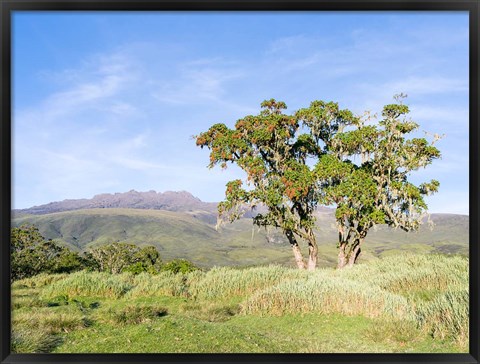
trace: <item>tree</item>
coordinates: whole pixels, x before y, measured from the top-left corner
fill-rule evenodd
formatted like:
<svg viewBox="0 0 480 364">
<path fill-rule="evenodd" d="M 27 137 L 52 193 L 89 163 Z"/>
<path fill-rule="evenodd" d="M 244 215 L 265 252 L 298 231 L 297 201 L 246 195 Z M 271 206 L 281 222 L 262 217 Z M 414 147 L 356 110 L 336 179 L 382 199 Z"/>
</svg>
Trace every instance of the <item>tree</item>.
<svg viewBox="0 0 480 364">
<path fill-rule="evenodd" d="M 58 245 L 53 240 L 46 240 L 40 233 L 37 227 L 33 226 L 23 225 L 20 227 L 11 229 L 11 278 L 14 280 L 29 277 L 41 273 L 59 273 L 75 271 L 84 268 L 82 258 L 76 253 L 65 247 Z"/>
<path fill-rule="evenodd" d="M 308 165 L 309 158 L 317 160 L 326 153 L 328 140 L 340 124 L 348 125 L 357 120 L 349 110 L 340 110 L 337 103 L 313 102 L 310 108 L 317 113 L 313 120 L 301 112 L 294 115 L 283 114 L 282 110 L 287 108 L 285 104 L 272 99 L 261 103 L 262 111 L 257 115 L 249 115 L 237 121 L 234 129 L 230 129 L 224 124 L 215 124 L 207 131 L 196 136 L 196 144 L 202 148 L 207 147 L 210 151 L 210 169 L 219 163 L 222 168 L 226 168 L 228 163 L 235 163 L 246 172 L 248 189 L 244 187 L 242 180 L 235 180 L 228 182 L 224 201 L 219 204 L 219 216 L 232 222 L 242 216 L 247 207 L 254 208 L 260 205 L 267 206 L 267 213 L 260 213 L 254 217 L 254 224 L 265 227 L 272 226 L 281 229 L 291 245 L 297 266 L 301 269 L 316 269 L 318 249 L 314 231 L 315 219 L 313 214 L 319 200 L 317 179 L 314 169 Z M 305 264 L 297 239 L 302 239 L 309 245 L 308 263 Z M 300 121 L 304 123 L 300 129 Z"/>
<path fill-rule="evenodd" d="M 161 262 L 160 256 L 157 250 L 154 246 L 147 246 L 142 248 L 133 244 L 115 242 L 110 244 L 105 245 L 89 250 L 86 254 L 87 260 L 89 260 L 91 268 L 101 271 L 115 274 L 127 271 L 135 273 L 146 272 L 156 273 L 159 271 Z"/>
<path fill-rule="evenodd" d="M 440 152 L 433 144 L 440 138 L 437 134 L 431 144 L 424 138 L 407 138 L 408 134 L 418 129 L 418 124 L 407 118 L 410 109 L 402 103 L 403 94 L 395 98 L 397 102 L 384 106 L 381 120 L 375 125 L 366 125 L 365 120 L 359 119 L 353 124 L 354 128 L 347 131 L 340 130 L 329 139 L 329 151 L 320 158 L 315 168 L 315 176 L 318 182 L 322 203 L 337 205 L 335 215 L 339 236 L 338 268 L 353 265 L 361 252 L 361 248 L 369 229 L 378 224 L 385 224 L 391 227 L 410 231 L 418 228 L 422 218 L 426 215 L 427 206 L 423 197 L 438 191 L 439 182 L 434 180 L 416 185 L 407 179 L 413 171 L 431 164 L 433 160 L 440 157 Z"/>
<path fill-rule="evenodd" d="M 136 262 L 123 269 L 123 271 L 130 272 L 136 274 L 147 272 L 153 274 L 157 274 L 161 270 L 162 266 L 162 261 L 159 252 L 155 246 L 150 245 L 139 249 L 135 255 L 134 259 L 132 259 Z"/>
</svg>

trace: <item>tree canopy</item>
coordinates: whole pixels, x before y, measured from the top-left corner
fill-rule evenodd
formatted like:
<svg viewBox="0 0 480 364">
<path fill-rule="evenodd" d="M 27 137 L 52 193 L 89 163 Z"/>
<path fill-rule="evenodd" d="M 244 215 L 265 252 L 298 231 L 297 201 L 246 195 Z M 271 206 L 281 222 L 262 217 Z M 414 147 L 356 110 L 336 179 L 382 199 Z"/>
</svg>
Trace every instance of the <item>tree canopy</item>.
<svg viewBox="0 0 480 364">
<path fill-rule="evenodd" d="M 368 116 L 355 116 L 349 109 L 340 109 L 336 102 L 313 101 L 310 106 L 299 110 L 292 115 L 283 114 L 286 104 L 273 99 L 262 102 L 260 114 L 246 116 L 237 121 L 233 130 L 220 122 L 196 136 L 196 145 L 210 149 L 210 168 L 219 165 L 225 169 L 229 163 L 235 163 L 247 173 L 246 184 L 241 180 L 234 180 L 227 183 L 224 201 L 219 204 L 219 216 L 231 222 L 239 218 L 250 208 L 265 206 L 268 210 L 255 215 L 253 222 L 259 226 L 271 226 L 281 229 L 291 244 L 297 266 L 301 268 L 315 269 L 318 249 L 314 232 L 315 220 L 314 211 L 318 205 L 336 206 L 336 220 L 339 233 L 339 268 L 353 264 L 360 253 L 360 247 L 369 229 L 376 224 L 385 224 L 403 229 L 407 231 L 418 228 L 422 215 L 427 209 L 423 196 L 437 191 L 440 182 L 433 180 L 416 186 L 407 179 L 411 172 L 427 165 L 440 156 L 440 151 L 424 138 L 405 138 L 408 134 L 418 129 L 418 124 L 406 118 L 409 108 L 402 104 L 401 96 L 396 99 L 397 103 L 386 105 L 383 110 L 381 120 L 376 123 Z M 298 243 L 300 238 L 308 243 L 309 251 L 308 261 L 306 265 Z"/>
<path fill-rule="evenodd" d="M 224 124 L 215 124 L 209 130 L 198 135 L 196 139 L 197 146 L 210 148 L 210 168 L 218 164 L 225 169 L 228 163 L 235 163 L 247 173 L 247 188 L 240 179 L 227 182 L 225 200 L 219 204 L 219 216 L 227 216 L 230 221 L 237 219 L 249 208 L 254 208 L 260 205 L 267 206 L 267 212 L 254 216 L 254 223 L 259 226 L 273 226 L 281 229 L 290 242 L 298 268 L 316 268 L 318 249 L 314 229 L 315 223 L 314 212 L 319 200 L 315 170 L 306 162 L 311 158 L 320 158 L 325 152 L 320 142 L 327 140 L 335 130 L 337 123 L 349 124 L 356 119 L 350 111 L 339 109 L 337 104 L 318 102 L 314 105 L 321 114 L 317 119 L 302 118 L 301 114 L 287 115 L 282 112 L 287 108 L 285 104 L 272 99 L 261 103 L 262 111 L 257 115 L 249 115 L 237 121 L 234 129 L 230 129 Z M 308 261 L 306 266 L 297 239 L 302 239 L 307 242 L 309 249 Z"/>
</svg>

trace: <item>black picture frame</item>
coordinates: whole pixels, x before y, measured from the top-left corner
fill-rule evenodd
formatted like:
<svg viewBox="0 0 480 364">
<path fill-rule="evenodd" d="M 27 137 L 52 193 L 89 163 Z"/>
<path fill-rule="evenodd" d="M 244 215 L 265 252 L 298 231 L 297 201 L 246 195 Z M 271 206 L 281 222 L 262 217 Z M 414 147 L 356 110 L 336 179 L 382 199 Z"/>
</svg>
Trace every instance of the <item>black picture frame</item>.
<svg viewBox="0 0 480 364">
<path fill-rule="evenodd" d="M 479 251 L 478 247 L 480 198 L 479 187 L 480 126 L 479 101 L 479 42 L 480 4 L 479 0 L 419 0 L 399 1 L 377 0 L 364 1 L 342 0 L 264 0 L 260 1 L 244 0 L 227 1 L 223 0 L 138 0 L 41 0 L 35 1 L 13 0 L 0 0 L 1 44 L 1 80 L 2 90 L 0 108 L 1 112 L 0 191 L 0 248 L 1 270 L 0 289 L 1 293 L 0 308 L 0 363 L 70 363 L 123 363 L 216 362 L 234 361 L 239 362 L 302 362 L 341 363 L 479 363 L 480 324 L 478 312 L 480 307 L 479 294 Z M 470 237 L 469 246 L 470 266 L 470 338 L 468 354 L 263 354 L 78 354 L 12 354 L 10 348 L 11 324 L 10 250 L 9 246 L 11 221 L 11 169 L 12 165 L 11 140 L 11 68 L 11 37 L 12 13 L 18 11 L 125 11 L 213 11 L 382 11 L 467 11 L 469 15 L 469 75 L 470 79 L 469 90 L 469 129 L 470 165 L 469 169 Z"/>
</svg>

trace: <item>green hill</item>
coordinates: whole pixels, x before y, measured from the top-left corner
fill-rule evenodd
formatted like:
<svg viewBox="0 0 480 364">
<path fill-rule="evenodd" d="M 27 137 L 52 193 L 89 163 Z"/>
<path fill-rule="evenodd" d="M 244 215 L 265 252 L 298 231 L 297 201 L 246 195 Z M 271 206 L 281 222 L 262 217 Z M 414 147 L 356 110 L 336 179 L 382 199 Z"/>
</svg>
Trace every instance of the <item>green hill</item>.
<svg viewBox="0 0 480 364">
<path fill-rule="evenodd" d="M 210 211 L 170 211 L 126 208 L 102 208 L 60 212 L 38 215 L 16 214 L 12 225 L 35 224 L 46 238 L 53 239 L 78 251 L 83 251 L 93 246 L 116 241 L 140 244 L 152 244 L 158 248 L 164 260 L 183 258 L 190 260 L 201 267 L 221 266 L 247 266 L 273 263 L 293 265 L 292 256 L 288 243 L 279 231 L 259 229 L 253 226 L 251 218 L 244 218 L 232 224 L 227 224 L 218 231 L 215 228 L 216 214 Z M 467 255 L 469 220 L 466 215 L 432 214 L 432 220 L 436 223 L 432 231 L 424 224 L 418 232 L 408 233 L 397 231 L 381 226 L 367 236 L 361 259 L 365 261 L 377 257 L 405 251 L 426 253 L 435 252 Z M 336 233 L 332 211 L 322 210 L 317 213 L 318 228 L 317 235 L 319 246 L 319 266 L 333 266 L 336 261 Z"/>
</svg>

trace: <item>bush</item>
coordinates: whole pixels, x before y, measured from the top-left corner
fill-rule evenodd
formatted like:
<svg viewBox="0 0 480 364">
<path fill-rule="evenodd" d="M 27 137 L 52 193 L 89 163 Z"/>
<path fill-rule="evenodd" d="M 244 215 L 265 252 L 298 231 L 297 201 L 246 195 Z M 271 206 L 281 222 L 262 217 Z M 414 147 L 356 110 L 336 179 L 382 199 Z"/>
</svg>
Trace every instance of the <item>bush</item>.
<svg viewBox="0 0 480 364">
<path fill-rule="evenodd" d="M 130 272 L 136 274 L 149 271 L 153 273 L 157 273 L 161 264 L 161 260 L 157 249 L 153 246 L 140 247 L 134 244 L 120 243 L 116 242 L 92 249 L 85 254 L 88 265 L 91 269 L 115 274 L 123 272 Z"/>
<path fill-rule="evenodd" d="M 168 271 L 176 274 L 179 273 L 185 274 L 188 273 L 198 270 L 198 268 L 192 263 L 184 259 L 175 259 L 163 265 L 161 268 L 162 271 Z"/>
<path fill-rule="evenodd" d="M 79 270 L 85 268 L 83 259 L 76 253 L 65 247 L 58 245 L 51 240 L 46 240 L 35 226 L 30 226 L 24 225 L 20 227 L 11 229 L 11 240 L 10 244 L 11 258 L 11 279 L 15 280 L 30 277 L 42 273 L 67 273 Z"/>
</svg>

